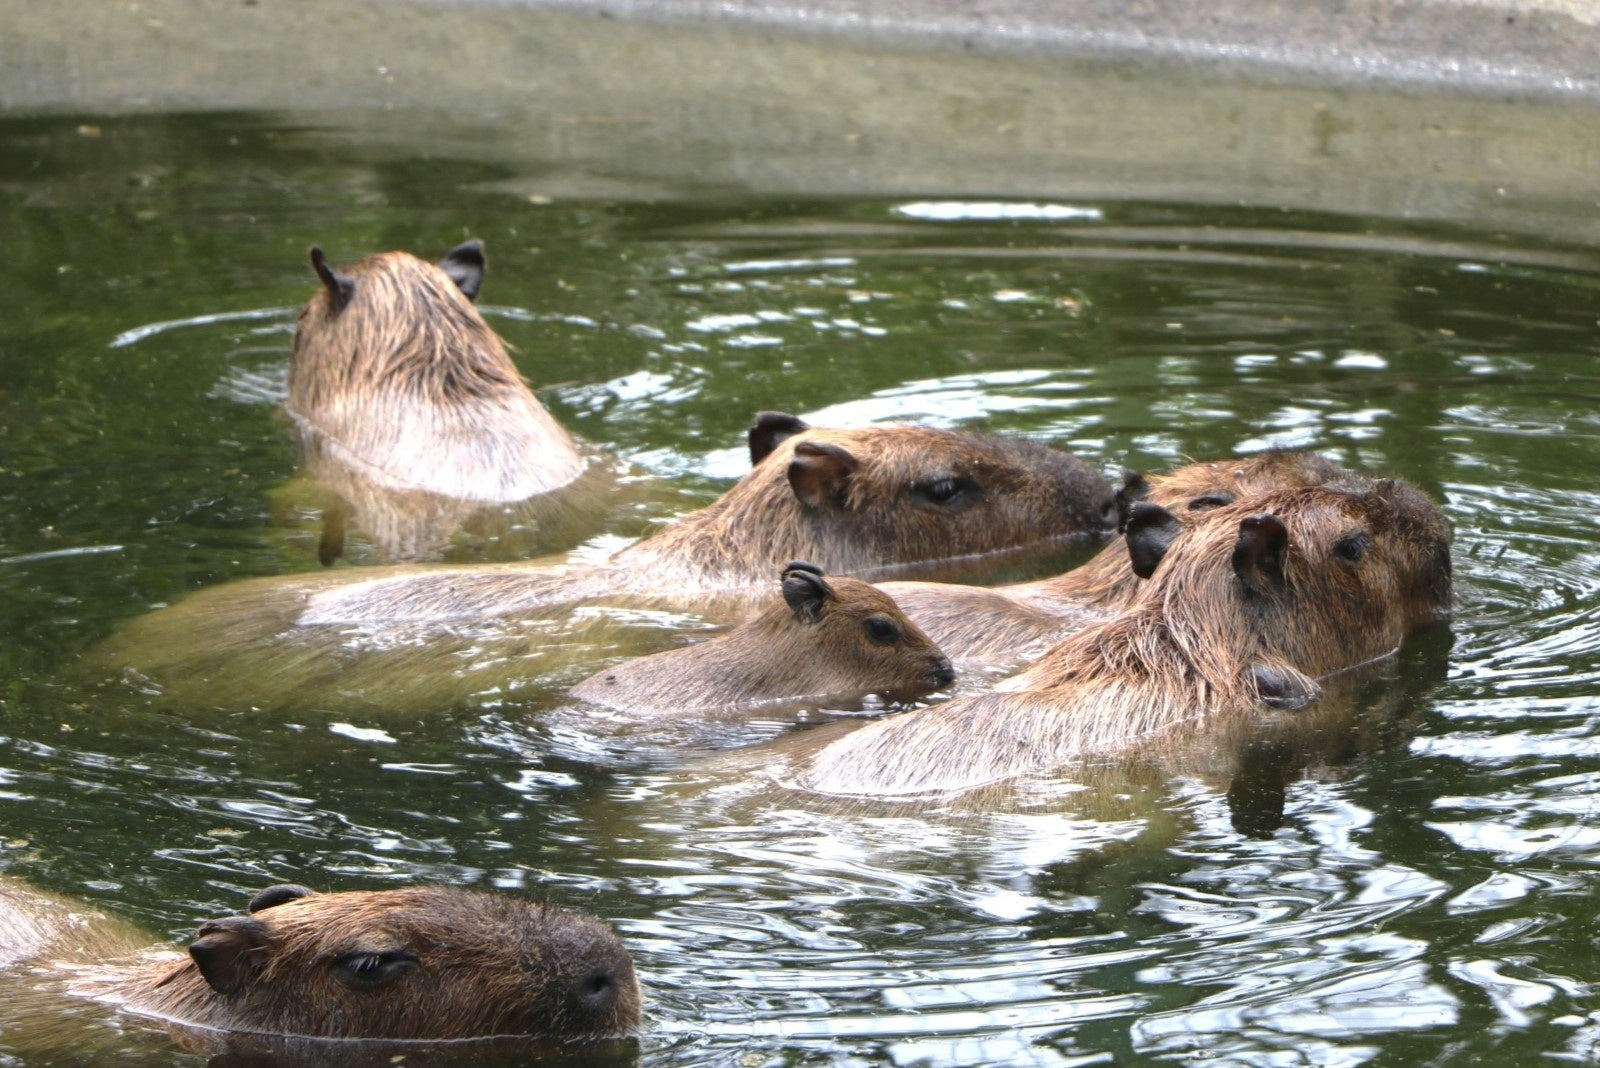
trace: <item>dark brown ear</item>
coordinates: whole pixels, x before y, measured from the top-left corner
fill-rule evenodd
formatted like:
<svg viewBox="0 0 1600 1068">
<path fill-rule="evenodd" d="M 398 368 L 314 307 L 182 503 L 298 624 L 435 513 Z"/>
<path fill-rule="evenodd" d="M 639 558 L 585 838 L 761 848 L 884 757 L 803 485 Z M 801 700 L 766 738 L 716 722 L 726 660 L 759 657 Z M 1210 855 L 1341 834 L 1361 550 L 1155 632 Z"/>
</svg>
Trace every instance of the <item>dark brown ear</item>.
<svg viewBox="0 0 1600 1068">
<path fill-rule="evenodd" d="M 189 953 L 209 986 L 220 994 L 233 994 L 245 985 L 259 972 L 268 948 L 267 927 L 259 921 L 244 917 L 231 917 L 205 923 L 199 928 L 197 940 L 189 946 Z"/>
<path fill-rule="evenodd" d="M 1238 537 L 1232 557 L 1233 568 L 1248 590 L 1258 595 L 1282 588 L 1285 584 L 1284 559 L 1288 544 L 1288 534 L 1281 520 L 1270 514 L 1259 514 L 1241 519 Z"/>
<path fill-rule="evenodd" d="M 1132 507 L 1135 503 L 1147 499 L 1151 491 L 1151 486 L 1143 474 L 1130 469 L 1122 469 L 1121 482 L 1114 491 L 1114 496 L 1118 519 L 1118 531 L 1125 531 L 1128 518 Z"/>
<path fill-rule="evenodd" d="M 314 270 L 328 291 L 331 309 L 336 312 L 341 310 L 349 303 L 354 291 L 354 279 L 350 276 L 337 271 L 327 264 L 323 251 L 314 245 L 308 252 Z"/>
<path fill-rule="evenodd" d="M 793 493 L 806 507 L 819 508 L 840 503 L 849 479 L 860 464 L 850 452 L 836 445 L 807 441 L 796 446 L 787 474 Z"/>
<path fill-rule="evenodd" d="M 780 412 L 764 411 L 757 414 L 754 424 L 749 428 L 747 436 L 752 466 L 758 464 L 783 441 L 810 428 L 804 421 L 793 415 Z"/>
<path fill-rule="evenodd" d="M 834 592 L 819 568 L 803 562 L 794 562 L 785 570 L 782 583 L 783 596 L 798 621 L 805 625 L 814 625 L 820 621 L 827 601 L 834 597 Z"/>
<path fill-rule="evenodd" d="M 253 914 L 293 900 L 311 896 L 314 892 L 305 886 L 297 884 L 279 884 L 262 890 L 251 898 L 247 911 Z"/>
<path fill-rule="evenodd" d="M 1124 526 L 1125 538 L 1133 571 L 1140 578 L 1150 578 L 1163 559 L 1172 542 L 1183 530 L 1182 524 L 1172 513 L 1158 505 L 1145 501 L 1136 501 L 1131 506 Z"/>
<path fill-rule="evenodd" d="M 482 284 L 486 269 L 486 257 L 483 244 L 479 239 L 473 238 L 451 250 L 439 261 L 439 265 L 469 300 L 476 300 Z"/>
</svg>

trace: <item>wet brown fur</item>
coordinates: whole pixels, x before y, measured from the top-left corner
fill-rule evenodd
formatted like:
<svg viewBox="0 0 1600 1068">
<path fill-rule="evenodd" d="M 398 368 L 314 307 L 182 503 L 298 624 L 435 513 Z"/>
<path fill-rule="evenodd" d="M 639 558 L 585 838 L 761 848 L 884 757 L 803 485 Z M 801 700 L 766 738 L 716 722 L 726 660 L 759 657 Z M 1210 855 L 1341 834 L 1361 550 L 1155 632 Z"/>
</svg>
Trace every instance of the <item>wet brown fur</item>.
<svg viewBox="0 0 1600 1068">
<path fill-rule="evenodd" d="M 540 404 L 513 364 L 502 341 L 442 267 L 401 252 L 378 253 L 342 270 L 345 294 L 324 285 L 300 310 L 285 408 L 299 431 L 306 470 L 333 499 L 325 513 L 324 563 L 339 553 L 342 521 L 369 534 L 385 558 L 400 560 L 437 557 L 452 534 L 474 515 L 532 501 L 573 484 L 591 467 L 578 445 Z M 538 501 L 521 519 L 547 520 L 572 501 Z"/>
<path fill-rule="evenodd" d="M 620 556 L 644 565 L 654 560 L 693 560 L 698 582 L 710 586 L 749 585 L 752 573 L 769 573 L 788 559 L 806 559 L 829 572 L 869 577 L 931 562 L 1004 553 L 1053 541 L 1104 536 L 1112 519 L 1113 501 L 1106 481 L 1079 459 L 1034 441 L 918 426 L 850 430 L 808 429 L 783 441 L 740 482 L 713 505 L 683 519 Z M 794 488 L 781 475 L 810 446 L 837 447 L 856 457 L 861 465 L 839 486 L 826 486 L 826 499 L 816 506 L 797 504 Z M 917 488 L 942 479 L 969 480 L 979 488 L 951 504 L 933 504 L 919 495 Z"/>
<path fill-rule="evenodd" d="M 1320 693 L 1317 680 L 1390 654 L 1408 632 L 1448 613 L 1450 600 L 1449 527 L 1436 506 L 1408 484 L 1387 480 L 1350 490 L 1314 486 L 1247 498 L 1207 513 L 1177 536 L 1156 570 L 1120 615 L 1082 630 L 1053 648 L 1038 664 L 989 692 L 869 724 L 803 759 L 792 778 L 799 787 L 824 794 L 889 797 L 964 791 L 1059 771 L 1072 762 L 1171 749 L 1184 734 L 1219 729 L 1266 710 L 1263 678 L 1278 680 L 1281 690 L 1309 701 Z M 1264 513 L 1276 516 L 1289 531 L 1281 582 L 1262 592 L 1249 589 L 1233 561 L 1244 527 Z M 1339 556 L 1339 547 L 1354 536 L 1368 538 L 1366 554 L 1355 564 Z"/>
<path fill-rule="evenodd" d="M 1052 644 L 1091 622 L 1108 617 L 1126 606 L 1145 582 L 1134 574 L 1125 540 L 1119 535 L 1087 563 L 1066 573 L 1041 580 L 990 587 L 906 581 L 885 582 L 880 585 L 962 668 L 976 670 L 1013 669 L 1042 655 Z M 1168 472 L 1128 481 L 1133 497 L 1169 508 L 1181 521 L 1189 522 L 1218 506 L 1215 502 L 1279 490 L 1351 481 L 1359 477 L 1315 454 L 1272 449 L 1244 459 L 1192 463 Z"/>
<path fill-rule="evenodd" d="M 631 960 L 611 929 L 591 917 L 504 896 L 436 886 L 326 894 L 309 893 L 243 916 L 205 923 L 187 956 L 146 944 L 124 924 L 66 901 L 6 880 L 0 883 L 0 960 L 10 953 L 12 975 L 26 974 L 35 1020 L 49 1003 L 85 999 L 111 1004 L 129 1013 L 189 1027 L 285 1036 L 446 1040 L 506 1035 L 599 1038 L 629 1034 L 639 1023 L 639 994 Z M 412 953 L 416 964 L 383 980 L 351 983 L 340 979 L 355 956 Z M 214 988 L 198 962 L 209 947 L 212 979 L 233 987 L 225 992 Z"/>
<path fill-rule="evenodd" d="M 574 697 L 633 715 L 656 717 L 775 709 L 807 704 L 854 709 L 870 693 L 891 701 L 911 701 L 949 685 L 954 677 L 949 660 L 901 611 L 892 599 L 865 581 L 837 576 L 821 583 L 827 594 L 818 598 L 813 616 L 779 598 L 733 630 L 703 643 L 629 660 L 597 673 L 570 691 Z M 892 641 L 877 640 L 869 630 L 869 625 L 894 636 Z"/>
</svg>

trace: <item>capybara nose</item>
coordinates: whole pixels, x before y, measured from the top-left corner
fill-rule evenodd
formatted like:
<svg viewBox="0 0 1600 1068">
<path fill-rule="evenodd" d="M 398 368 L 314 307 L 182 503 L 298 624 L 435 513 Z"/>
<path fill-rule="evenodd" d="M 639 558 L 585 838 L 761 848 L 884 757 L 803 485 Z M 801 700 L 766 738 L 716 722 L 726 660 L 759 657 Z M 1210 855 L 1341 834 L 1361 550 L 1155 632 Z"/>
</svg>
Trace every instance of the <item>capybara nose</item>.
<svg viewBox="0 0 1600 1068">
<path fill-rule="evenodd" d="M 950 660 L 945 657 L 939 657 L 933 664 L 929 677 L 934 689 L 942 689 L 952 684 L 955 679 L 955 672 Z"/>
<path fill-rule="evenodd" d="M 598 1015 L 609 1012 L 621 994 L 622 986 L 617 976 L 609 969 L 598 969 L 585 976 L 579 983 L 578 996 L 585 1009 L 593 1014 Z"/>
</svg>

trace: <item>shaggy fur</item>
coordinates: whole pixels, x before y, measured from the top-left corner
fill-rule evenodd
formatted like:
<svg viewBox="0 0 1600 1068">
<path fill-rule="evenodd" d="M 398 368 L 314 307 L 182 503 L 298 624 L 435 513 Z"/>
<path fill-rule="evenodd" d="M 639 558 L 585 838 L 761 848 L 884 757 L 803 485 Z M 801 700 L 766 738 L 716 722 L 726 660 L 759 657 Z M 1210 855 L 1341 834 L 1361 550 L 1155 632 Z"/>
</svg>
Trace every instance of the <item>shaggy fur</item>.
<svg viewBox="0 0 1600 1068">
<path fill-rule="evenodd" d="M 1061 575 L 1037 581 L 989 587 L 906 581 L 881 583 L 881 587 L 964 669 L 999 670 L 1031 662 L 1057 641 L 1090 622 L 1108 617 L 1126 606 L 1144 582 L 1133 573 L 1126 544 L 1120 535 L 1083 566 Z M 1194 463 L 1150 478 L 1130 474 L 1117 495 L 1124 508 L 1141 499 L 1169 508 L 1185 523 L 1238 498 L 1277 490 L 1336 483 L 1354 484 L 1355 476 L 1317 455 L 1274 449 L 1242 460 Z"/>
<path fill-rule="evenodd" d="M 572 696 L 637 716 L 657 717 L 762 710 L 821 704 L 836 708 L 856 707 L 871 693 L 892 701 L 912 701 L 950 684 L 954 677 L 949 660 L 903 614 L 890 598 L 869 584 L 850 578 L 820 579 L 811 580 L 813 612 L 778 599 L 732 631 L 696 645 L 629 660 L 595 674 L 572 690 Z M 883 641 L 880 634 L 893 634 L 892 641 Z"/>
<path fill-rule="evenodd" d="M 402 251 L 371 256 L 338 273 L 344 289 L 325 286 L 300 310 L 285 408 L 299 431 L 306 470 L 334 499 L 326 516 L 324 563 L 337 553 L 343 519 L 370 536 L 387 558 L 401 560 L 436 556 L 457 528 L 487 507 L 518 504 L 573 484 L 589 465 L 576 443 L 542 406 L 517 371 L 501 341 L 446 271 Z M 467 245 L 481 258 L 481 245 Z"/>
<path fill-rule="evenodd" d="M 639 1023 L 640 998 L 631 959 L 609 927 L 590 917 L 508 897 L 436 886 L 319 895 L 296 887 L 275 888 L 257 897 L 253 914 L 203 924 L 188 956 L 137 945 L 117 922 L 8 881 L 0 885 L 0 920 L 26 912 L 58 934 L 33 944 L 22 965 L 32 971 L 31 990 L 39 997 L 91 999 L 174 1024 L 228 1031 L 329 1038 L 458 1039 L 505 1035 L 599 1038 L 630 1034 Z M 351 962 L 392 962 L 399 955 L 411 963 L 364 973 Z M 282 902 L 262 907 L 269 894 L 281 891 Z M 0 925 L 0 948 L 13 932 Z M 98 932 L 103 926 L 115 931 L 110 941 Z"/>
<path fill-rule="evenodd" d="M 1391 654 L 1409 631 L 1448 614 L 1450 602 L 1449 527 L 1434 503 L 1405 483 L 1381 480 L 1357 491 L 1317 486 L 1252 497 L 1212 510 L 1176 537 L 1155 573 L 1117 617 L 1084 629 L 1055 647 L 1035 666 L 986 693 L 869 724 L 820 750 L 800 765 L 794 781 L 805 789 L 826 794 L 889 797 L 968 790 L 1021 777 L 1047 775 L 1072 762 L 1170 745 L 1182 734 L 1260 712 L 1268 702 L 1295 706 L 1317 697 L 1320 678 Z M 1287 530 L 1287 548 L 1271 567 L 1239 562 L 1246 535 L 1262 515 L 1273 515 Z"/>
</svg>

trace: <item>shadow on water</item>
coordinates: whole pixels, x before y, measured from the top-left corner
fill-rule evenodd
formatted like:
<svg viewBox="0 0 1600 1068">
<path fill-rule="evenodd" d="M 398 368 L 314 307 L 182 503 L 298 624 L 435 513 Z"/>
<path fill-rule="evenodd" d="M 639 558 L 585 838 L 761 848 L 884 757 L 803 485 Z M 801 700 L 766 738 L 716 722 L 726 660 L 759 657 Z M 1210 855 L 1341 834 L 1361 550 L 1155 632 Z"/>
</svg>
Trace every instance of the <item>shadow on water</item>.
<svg viewBox="0 0 1600 1068">
<path fill-rule="evenodd" d="M 1149 1063 L 1206 1053 L 1232 1062 L 1409 1063 L 1591 1055 L 1596 825 L 1594 468 L 1600 459 L 1595 319 L 1600 254 L 1577 241 L 1341 214 L 1125 199 L 684 196 L 667 201 L 544 198 L 536 167 L 429 159 L 331 139 L 253 115 L 6 121 L 0 131 L 0 585 L 0 866 L 176 938 L 237 895 L 288 880 L 333 889 L 431 879 L 524 892 L 608 917 L 637 956 L 649 1003 L 642 1063 Z M 435 255 L 470 234 L 488 242 L 487 314 L 558 419 L 652 480 L 653 492 L 619 504 L 590 538 L 597 551 L 708 501 L 740 471 L 740 434 L 757 409 L 787 408 L 819 423 L 910 419 L 1037 435 L 1112 472 L 1288 445 L 1415 481 L 1445 503 L 1456 530 L 1457 613 L 1451 627 L 1421 635 L 1360 692 L 1354 727 L 1306 753 L 1263 737 L 1228 781 L 1189 772 L 1130 775 L 1089 802 L 1077 791 L 1045 792 L 1010 811 L 826 812 L 773 792 L 714 748 L 764 745 L 785 723 L 633 752 L 577 716 L 543 715 L 584 668 L 623 650 L 587 647 L 500 690 L 467 687 L 419 715 L 311 701 L 285 710 L 183 703 L 83 661 L 118 626 L 200 587 L 316 569 L 314 516 L 272 504 L 296 470 L 291 437 L 277 414 L 294 308 L 312 289 L 303 253 L 314 240 L 338 259 L 393 247 Z M 685 619 L 635 620 L 641 646 L 662 647 L 699 630 Z M 170 1053 L 129 1046 L 131 1062 L 167 1063 Z"/>
</svg>

